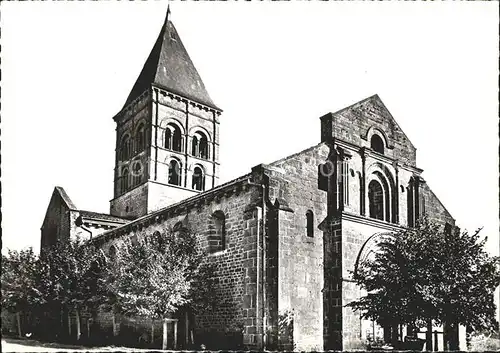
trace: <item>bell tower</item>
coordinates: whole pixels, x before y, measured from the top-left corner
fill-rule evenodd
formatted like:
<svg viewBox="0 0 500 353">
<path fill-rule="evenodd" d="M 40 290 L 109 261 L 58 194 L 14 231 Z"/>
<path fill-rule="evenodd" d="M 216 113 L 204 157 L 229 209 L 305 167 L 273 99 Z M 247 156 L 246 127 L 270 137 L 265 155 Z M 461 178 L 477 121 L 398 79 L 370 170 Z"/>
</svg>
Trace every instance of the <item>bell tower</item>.
<svg viewBox="0 0 500 353">
<path fill-rule="evenodd" d="M 131 218 L 136 218 L 185 199 L 216 186 L 219 180 L 219 117 L 222 111 L 213 103 L 170 18 L 170 11 L 168 7 L 166 17 L 156 41 L 121 111 L 113 118 L 116 123 L 116 148 L 114 178 L 114 197 L 110 202 L 110 214 L 117 216 Z"/>
</svg>

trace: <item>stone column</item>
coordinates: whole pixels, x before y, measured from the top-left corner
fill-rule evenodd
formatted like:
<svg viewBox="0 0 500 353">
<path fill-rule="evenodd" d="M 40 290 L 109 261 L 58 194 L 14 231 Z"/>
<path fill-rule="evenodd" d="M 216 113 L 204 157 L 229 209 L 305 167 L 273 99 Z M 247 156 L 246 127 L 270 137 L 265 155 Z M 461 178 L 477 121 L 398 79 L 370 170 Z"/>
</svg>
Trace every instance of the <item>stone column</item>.
<svg viewBox="0 0 500 353">
<path fill-rule="evenodd" d="M 349 197 L 349 161 L 352 156 L 349 151 L 343 150 L 342 153 L 341 161 L 340 165 L 341 169 L 341 195 L 342 201 L 341 205 L 343 211 L 344 210 L 349 207 L 350 202 Z"/>
<path fill-rule="evenodd" d="M 184 125 L 185 131 L 184 140 L 184 144 L 183 146 L 181 142 L 181 150 L 184 149 L 184 176 L 182 186 L 188 188 L 188 171 L 189 165 L 188 167 L 189 161 L 188 155 L 189 151 L 189 132 L 188 134 L 189 128 L 189 103 L 190 102 L 186 101 L 185 106 L 185 127 Z"/>
<path fill-rule="evenodd" d="M 364 216 L 366 213 L 366 153 L 365 148 L 362 148 L 361 151 L 362 167 L 362 171 L 360 183 L 360 203 L 361 201 L 360 208 L 360 214 Z"/>
<path fill-rule="evenodd" d="M 398 162 L 394 162 L 393 166 L 395 170 L 395 188 L 393 198 L 393 207 L 394 209 L 392 213 L 393 213 L 393 217 L 392 222 L 398 224 L 399 224 L 399 192 L 400 194 L 399 188 L 400 190 L 399 181 L 399 164 Z"/>
</svg>

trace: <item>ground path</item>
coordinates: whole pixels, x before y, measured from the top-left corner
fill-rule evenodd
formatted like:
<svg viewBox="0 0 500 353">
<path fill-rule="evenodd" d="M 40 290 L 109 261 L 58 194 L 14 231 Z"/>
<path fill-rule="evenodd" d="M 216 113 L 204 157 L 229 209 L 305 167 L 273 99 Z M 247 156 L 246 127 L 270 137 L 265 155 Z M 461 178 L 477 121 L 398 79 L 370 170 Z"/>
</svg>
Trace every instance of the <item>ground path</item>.
<svg viewBox="0 0 500 353">
<path fill-rule="evenodd" d="M 42 342 L 34 340 L 7 338 L 2 338 L 1 343 L 1 351 L 4 352 L 111 352 L 115 351 L 126 352 L 151 352 L 151 349 L 142 349 L 123 347 L 112 346 L 100 347 L 79 346 L 56 343 L 52 343 Z"/>
</svg>

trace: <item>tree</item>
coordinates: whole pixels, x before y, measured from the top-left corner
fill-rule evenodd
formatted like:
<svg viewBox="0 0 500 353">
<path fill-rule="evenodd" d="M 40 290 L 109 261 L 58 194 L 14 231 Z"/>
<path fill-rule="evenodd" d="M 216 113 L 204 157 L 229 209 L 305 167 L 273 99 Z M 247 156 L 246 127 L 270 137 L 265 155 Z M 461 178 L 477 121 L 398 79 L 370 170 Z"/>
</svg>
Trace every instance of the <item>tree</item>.
<svg viewBox="0 0 500 353">
<path fill-rule="evenodd" d="M 11 312 L 16 314 L 17 319 L 18 335 L 22 338 L 22 333 L 20 315 L 21 312 L 30 312 L 38 305 L 44 302 L 43 294 L 39 291 L 38 284 L 40 276 L 38 263 L 39 259 L 34 253 L 32 248 L 19 251 L 9 250 L 7 255 L 2 255 L 1 291 L 2 297 L 1 301 L 2 305 L 2 309 L 6 309 Z"/>
<path fill-rule="evenodd" d="M 374 259 L 370 259 L 361 264 L 353 277 L 357 284 L 368 291 L 367 295 L 347 305 L 361 311 L 363 317 L 373 319 L 385 326 L 389 323 L 413 325 L 420 327 L 427 325 L 432 321 L 455 330 L 458 324 L 466 326 L 473 330 L 495 330 L 498 326 L 495 317 L 493 296 L 495 288 L 500 284 L 500 258 L 488 256 L 484 248 L 486 239 L 480 241 L 479 230 L 471 235 L 467 232 L 447 231 L 426 217 L 422 217 L 415 228 L 408 228 L 384 239 L 380 244 Z M 458 348 L 457 343 L 449 334 L 450 348 Z"/>
<path fill-rule="evenodd" d="M 128 315 L 136 315 L 163 320 L 163 349 L 166 349 L 167 318 L 183 306 L 189 304 L 194 308 L 204 307 L 213 304 L 207 298 L 214 297 L 209 295 L 203 298 L 203 294 L 213 293 L 213 280 L 210 266 L 204 261 L 204 253 L 199 249 L 195 235 L 186 230 L 164 234 L 157 233 L 137 239 L 133 242 L 129 240 L 119 247 L 115 259 L 107 262 L 107 281 L 108 297 L 107 308 Z"/>
<path fill-rule="evenodd" d="M 50 304 L 47 309 L 56 312 L 64 309 L 68 311 L 68 330 L 71 335 L 71 325 L 69 321 L 69 312 L 73 309 L 76 315 L 76 337 L 78 341 L 81 337 L 80 318 L 81 312 L 95 310 L 101 303 L 103 296 L 102 290 L 103 286 L 103 278 L 100 273 L 100 267 L 104 263 L 102 252 L 91 244 L 76 239 L 57 243 L 49 248 L 45 249 L 39 265 L 43 270 L 39 286 L 45 297 L 45 302 Z"/>
</svg>

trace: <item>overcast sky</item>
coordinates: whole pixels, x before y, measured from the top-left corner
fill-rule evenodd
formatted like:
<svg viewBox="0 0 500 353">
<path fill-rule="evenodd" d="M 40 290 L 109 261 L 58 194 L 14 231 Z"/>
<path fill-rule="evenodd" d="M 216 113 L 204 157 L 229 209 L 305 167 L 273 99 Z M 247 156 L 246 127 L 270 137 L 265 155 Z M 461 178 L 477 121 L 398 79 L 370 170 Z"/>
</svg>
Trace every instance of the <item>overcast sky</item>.
<svg viewBox="0 0 500 353">
<path fill-rule="evenodd" d="M 305 2 L 280 3 L 262 2 L 173 2 L 171 17 L 214 102 L 224 110 L 221 120 L 220 156 L 222 182 L 248 172 L 257 164 L 270 162 L 321 142 L 319 117 L 329 111 L 335 111 L 377 93 L 417 149 L 417 165 L 424 170 L 423 176 L 460 226 L 471 231 L 482 226 L 492 251 L 498 251 L 499 234 L 498 213 L 498 3 L 472 2 L 423 3 Z M 2 248 L 39 247 L 40 228 L 54 186 L 63 186 L 78 208 L 108 213 L 112 191 L 115 139 L 115 124 L 112 119 L 122 106 L 156 39 L 166 12 L 167 2 L 2 2 L 2 101 Z"/>
</svg>

